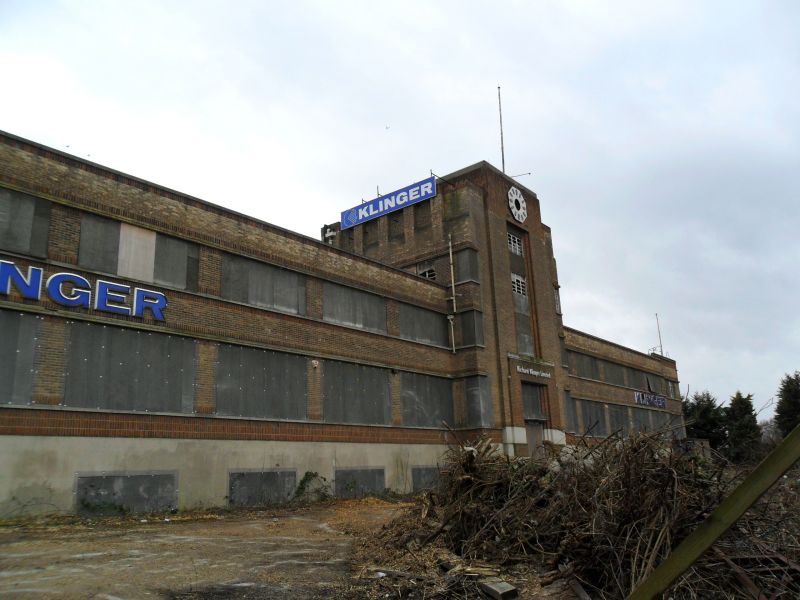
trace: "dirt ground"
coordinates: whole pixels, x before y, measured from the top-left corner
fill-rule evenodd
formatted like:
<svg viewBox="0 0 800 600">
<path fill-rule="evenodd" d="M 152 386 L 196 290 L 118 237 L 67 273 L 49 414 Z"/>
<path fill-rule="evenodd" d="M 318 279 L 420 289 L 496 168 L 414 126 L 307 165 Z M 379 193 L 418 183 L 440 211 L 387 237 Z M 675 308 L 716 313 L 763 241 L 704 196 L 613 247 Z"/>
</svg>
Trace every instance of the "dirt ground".
<svg viewBox="0 0 800 600">
<path fill-rule="evenodd" d="M 329 598 L 358 597 L 352 589 L 349 559 L 354 538 L 342 532 L 345 527 L 378 528 L 394 516 L 401 505 L 370 499 L 304 507 L 260 511 L 91 519 L 66 518 L 7 524 L 0 528 L 0 598 L 95 598 L 104 600 L 158 598 L 190 599 L 199 598 L 241 599 L 254 598 Z"/>
<path fill-rule="evenodd" d="M 173 515 L 89 518 L 67 517 L 0 523 L 0 598 L 65 598 L 127 600 L 163 598 L 168 600 L 331 599 L 353 600 L 367 597 L 369 582 L 354 576 L 363 566 L 353 563 L 353 547 L 401 512 L 407 505 L 372 499 L 341 501 L 304 507 L 257 511 L 208 512 Z M 522 598 L 563 598 L 567 596 L 536 594 L 522 593 Z"/>
</svg>

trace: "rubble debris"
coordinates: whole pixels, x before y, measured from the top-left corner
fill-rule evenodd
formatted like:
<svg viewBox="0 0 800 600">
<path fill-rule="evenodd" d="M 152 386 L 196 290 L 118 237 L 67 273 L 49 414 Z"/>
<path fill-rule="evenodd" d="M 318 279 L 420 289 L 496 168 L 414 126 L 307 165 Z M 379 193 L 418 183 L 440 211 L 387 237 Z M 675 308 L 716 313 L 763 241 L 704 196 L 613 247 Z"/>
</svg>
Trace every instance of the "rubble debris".
<svg viewBox="0 0 800 600">
<path fill-rule="evenodd" d="M 420 497 L 416 506 L 388 525 L 372 540 L 365 542 L 365 555 L 381 559 L 381 564 L 414 576 L 380 582 L 384 596 L 410 598 L 494 598 L 484 586 L 500 577 L 516 583 L 510 572 L 524 564 L 540 575 L 540 587 L 564 579 L 579 597 L 623 599 L 706 517 L 735 486 L 738 476 L 725 462 L 671 449 L 663 432 L 623 437 L 614 435 L 591 447 L 588 443 L 560 449 L 550 447 L 545 457 L 511 459 L 499 453 L 487 437 L 451 448 L 441 474 L 439 490 Z M 796 476 L 781 481 L 671 587 L 668 596 L 674 599 L 753 598 L 800 598 L 800 500 Z"/>
</svg>

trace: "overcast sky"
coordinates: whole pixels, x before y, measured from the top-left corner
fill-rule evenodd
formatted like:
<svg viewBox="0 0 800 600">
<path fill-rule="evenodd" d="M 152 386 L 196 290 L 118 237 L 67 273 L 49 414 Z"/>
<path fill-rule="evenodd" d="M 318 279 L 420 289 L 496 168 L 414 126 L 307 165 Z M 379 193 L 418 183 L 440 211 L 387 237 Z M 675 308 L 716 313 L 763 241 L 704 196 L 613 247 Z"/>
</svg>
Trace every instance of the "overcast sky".
<svg viewBox="0 0 800 600">
<path fill-rule="evenodd" d="M 544 222 L 552 226 L 566 324 L 646 352 L 659 343 L 654 313 L 660 316 L 665 352 L 678 361 L 682 392 L 708 389 L 723 401 L 738 390 L 754 394 L 757 410 L 773 397 L 783 374 L 800 368 L 800 2 L 781 2 L 459 2 L 75 1 L 0 0 L 0 129 L 318 238 L 321 225 L 339 220 L 340 211 L 369 198 L 436 173 L 442 175 L 484 159 L 500 167 L 496 85 L 502 85 L 507 172 L 539 194 Z"/>
</svg>

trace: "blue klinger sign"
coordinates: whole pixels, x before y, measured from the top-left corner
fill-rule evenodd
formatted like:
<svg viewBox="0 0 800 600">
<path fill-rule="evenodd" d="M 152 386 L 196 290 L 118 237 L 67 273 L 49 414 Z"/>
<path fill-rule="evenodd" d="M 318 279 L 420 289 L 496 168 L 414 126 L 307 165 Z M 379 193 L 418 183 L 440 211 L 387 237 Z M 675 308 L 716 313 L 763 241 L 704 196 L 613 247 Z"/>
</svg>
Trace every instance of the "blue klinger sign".
<svg viewBox="0 0 800 600">
<path fill-rule="evenodd" d="M 436 195 L 436 189 L 435 176 L 426 179 L 396 191 L 386 194 L 341 213 L 341 229 L 346 229 L 425 200 L 432 198 Z"/>
<path fill-rule="evenodd" d="M 165 321 L 164 312 L 168 304 L 166 296 L 160 292 L 113 282 L 97 279 L 94 287 L 84 276 L 72 273 L 55 273 L 45 280 L 43 276 L 44 272 L 42 268 L 28 266 L 27 275 L 13 262 L 0 260 L 0 296 L 10 296 L 13 287 L 24 299 L 41 300 L 43 286 L 50 300 L 60 305 L 68 307 L 78 307 L 142 318 L 148 310 L 157 321 Z"/>
</svg>

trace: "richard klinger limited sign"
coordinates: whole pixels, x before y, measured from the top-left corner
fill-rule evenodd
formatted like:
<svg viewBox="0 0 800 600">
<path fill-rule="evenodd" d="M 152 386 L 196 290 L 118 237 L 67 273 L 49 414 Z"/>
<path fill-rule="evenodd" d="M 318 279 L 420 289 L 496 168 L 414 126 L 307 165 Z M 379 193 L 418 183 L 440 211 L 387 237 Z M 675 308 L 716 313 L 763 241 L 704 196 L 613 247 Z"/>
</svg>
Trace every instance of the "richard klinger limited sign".
<svg viewBox="0 0 800 600">
<path fill-rule="evenodd" d="M 551 373 L 517 365 L 516 369 L 518 373 L 527 375 L 540 377 L 545 378 L 550 378 L 552 377 Z"/>
<path fill-rule="evenodd" d="M 341 213 L 341 229 L 346 229 L 425 200 L 432 198 L 436 195 L 436 188 L 435 177 L 431 177 L 396 191 L 386 194 Z"/>
<path fill-rule="evenodd" d="M 89 308 L 99 311 L 143 318 L 148 309 L 155 319 L 161 321 L 165 320 L 163 313 L 168 303 L 165 295 L 156 291 L 98 279 L 94 286 L 85 278 L 78 274 L 61 272 L 51 275 L 45 282 L 43 269 L 35 267 L 28 267 L 26 276 L 13 262 L 0 260 L 0 295 L 8 296 L 11 292 L 12 286 L 24 299 L 41 300 L 43 288 L 52 301 L 63 306 Z"/>
</svg>

